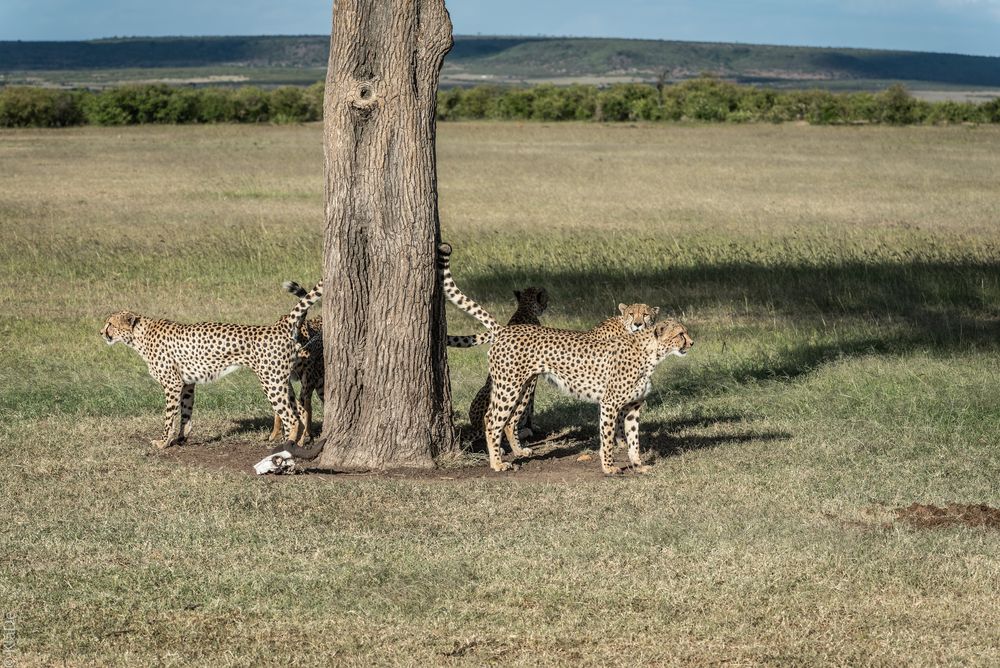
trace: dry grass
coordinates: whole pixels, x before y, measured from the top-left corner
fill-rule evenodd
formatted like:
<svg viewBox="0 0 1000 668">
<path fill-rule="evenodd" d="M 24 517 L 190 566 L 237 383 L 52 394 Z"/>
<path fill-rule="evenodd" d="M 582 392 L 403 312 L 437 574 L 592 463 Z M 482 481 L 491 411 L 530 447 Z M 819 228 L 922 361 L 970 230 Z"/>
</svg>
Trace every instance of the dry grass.
<svg viewBox="0 0 1000 668">
<path fill-rule="evenodd" d="M 657 467 L 649 478 L 522 481 L 515 475 L 445 481 L 256 479 L 235 471 L 183 466 L 147 454 L 145 443 L 159 429 L 162 397 L 133 352 L 105 346 L 96 335 L 106 312 L 120 307 L 187 320 L 270 321 L 290 304 L 278 285 L 283 279 L 312 280 L 321 267 L 322 163 L 319 127 L 167 127 L 0 132 L 0 441 L 9 463 L 0 473 L 0 512 L 6 521 L 0 551 L 0 606 L 16 615 L 18 664 L 546 665 L 677 664 L 996 665 L 1000 533 L 953 526 L 922 532 L 896 522 L 895 508 L 916 504 L 1000 504 L 997 426 L 1000 422 L 1000 275 L 996 221 L 1000 218 L 1000 129 L 449 124 L 439 127 L 440 209 L 458 280 L 502 317 L 511 312 L 510 290 L 535 282 L 552 292 L 551 324 L 589 327 L 623 301 L 648 301 L 682 316 L 699 343 L 690 357 L 662 365 L 640 435 Z M 262 439 L 269 429 L 268 408 L 253 378 L 243 372 L 199 391 L 194 449 Z M 537 420 L 547 430 L 571 429 L 570 450 L 595 447 L 594 409 L 543 390 Z M 457 351 L 450 360 L 460 416 L 485 373 L 483 351 Z M 452 330 L 475 330 L 473 321 L 453 312 Z"/>
</svg>

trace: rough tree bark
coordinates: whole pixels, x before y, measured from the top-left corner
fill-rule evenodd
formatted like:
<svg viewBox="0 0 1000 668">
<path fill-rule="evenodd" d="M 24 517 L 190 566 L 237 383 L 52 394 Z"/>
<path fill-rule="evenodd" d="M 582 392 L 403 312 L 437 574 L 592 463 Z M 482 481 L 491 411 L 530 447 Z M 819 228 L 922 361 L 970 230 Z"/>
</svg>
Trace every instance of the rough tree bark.
<svg viewBox="0 0 1000 668">
<path fill-rule="evenodd" d="M 444 303 L 435 268 L 436 249 L 440 236 L 437 201 L 434 110 L 441 62 L 452 45 L 452 25 L 443 0 L 333 0 L 333 25 L 324 104 L 326 225 L 325 232 L 324 352 L 326 363 L 323 448 L 319 466 L 338 469 L 410 467 L 431 467 L 436 453 L 454 447 L 450 389 L 445 351 Z"/>
</svg>

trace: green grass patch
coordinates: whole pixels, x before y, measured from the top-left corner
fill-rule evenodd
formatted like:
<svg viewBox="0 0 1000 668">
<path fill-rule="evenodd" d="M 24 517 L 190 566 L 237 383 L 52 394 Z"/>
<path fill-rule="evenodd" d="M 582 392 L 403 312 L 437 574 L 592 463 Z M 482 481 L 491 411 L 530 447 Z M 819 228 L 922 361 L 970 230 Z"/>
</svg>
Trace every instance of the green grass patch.
<svg viewBox="0 0 1000 668">
<path fill-rule="evenodd" d="M 691 356 L 662 364 L 641 421 L 641 448 L 656 466 L 651 476 L 604 479 L 585 461 L 568 478 L 490 475 L 445 479 L 294 477 L 274 480 L 159 457 L 146 446 L 162 426 L 161 392 L 133 351 L 105 345 L 98 333 L 107 313 L 121 308 L 188 321 L 271 322 L 293 305 L 280 281 L 318 278 L 322 241 L 322 159 L 319 127 L 155 127 L 0 133 L 0 161 L 10 167 L 0 203 L 0 433 L 9 465 L 0 469 L 2 536 L 0 583 L 4 610 L 16 616 L 18 662 L 25 664 L 230 665 L 281 663 L 356 665 L 869 664 L 996 665 L 1000 533 L 959 525 L 925 532 L 896 521 L 894 509 L 916 502 L 1000 505 L 997 427 L 1000 423 L 1000 268 L 995 225 L 1000 206 L 1000 133 L 996 129 L 623 126 L 470 123 L 442 125 L 438 140 L 442 221 L 459 284 L 501 319 L 514 310 L 513 290 L 534 284 L 550 291 L 549 324 L 585 329 L 614 313 L 617 302 L 647 301 L 682 319 L 697 342 Z M 271 425 L 268 406 L 251 373 L 239 372 L 197 391 L 192 452 L 263 440 Z M 535 422 L 574 455 L 597 447 L 597 411 L 541 385 Z M 487 370 L 484 350 L 453 350 L 449 356 L 458 427 Z M 478 331 L 475 321 L 450 309 L 451 332 Z M 474 452 L 451 466 L 484 465 Z"/>
</svg>

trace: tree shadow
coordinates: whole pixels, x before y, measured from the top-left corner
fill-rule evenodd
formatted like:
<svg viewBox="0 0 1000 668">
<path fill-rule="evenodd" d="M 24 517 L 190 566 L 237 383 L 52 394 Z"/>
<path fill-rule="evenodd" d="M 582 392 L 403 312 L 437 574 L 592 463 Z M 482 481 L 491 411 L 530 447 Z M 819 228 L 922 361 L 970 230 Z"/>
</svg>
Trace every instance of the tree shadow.
<svg viewBox="0 0 1000 668">
<path fill-rule="evenodd" d="M 695 264 L 639 271 L 609 262 L 590 269 L 546 271 L 542 266 L 522 272 L 500 270 L 458 277 L 473 298 L 502 304 L 512 288 L 528 284 L 545 286 L 552 298 L 553 310 L 596 323 L 612 314 L 612 301 L 643 302 L 661 307 L 661 314 L 709 313 L 728 316 L 735 324 L 732 333 L 720 326 L 690 328 L 696 342 L 704 342 L 706 333 L 724 346 L 727 340 L 760 341 L 760 355 L 744 355 L 738 360 L 716 357 L 699 366 L 696 376 L 684 371 L 668 374 L 662 386 L 673 392 L 701 392 L 716 379 L 731 383 L 795 378 L 837 359 L 862 355 L 898 355 L 919 351 L 935 354 L 1000 350 L 1000 260 L 981 260 L 969 257 L 947 261 L 911 260 L 891 261 L 769 264 L 734 262 Z M 776 329 L 769 325 L 772 318 L 781 320 Z"/>
<path fill-rule="evenodd" d="M 752 418 L 740 413 L 727 413 L 716 415 L 692 415 L 671 419 L 640 420 L 640 451 L 644 454 L 654 452 L 659 457 L 673 456 L 681 453 L 730 444 L 741 444 L 753 441 L 772 441 L 787 440 L 792 436 L 789 432 L 772 430 L 762 431 L 751 428 Z M 577 456 L 585 452 L 598 450 L 600 446 L 595 405 L 582 403 L 577 405 L 561 405 L 540 415 L 542 424 L 574 425 L 554 430 L 540 438 L 528 439 L 522 444 L 536 451 L 529 459 L 542 461 Z M 724 433 L 700 434 L 680 434 L 691 430 L 712 429 L 722 425 L 745 424 L 749 427 L 740 431 L 729 430 Z M 486 453 L 485 442 L 480 441 L 477 448 L 468 452 Z M 589 419 L 582 417 L 579 406 L 591 408 Z"/>
<path fill-rule="evenodd" d="M 649 421 L 649 433 L 643 438 L 640 433 L 640 447 L 642 452 L 654 452 L 660 457 L 674 456 L 686 452 L 712 448 L 722 445 L 737 445 L 755 441 L 778 441 L 791 439 L 792 434 L 786 431 L 773 430 L 761 431 L 750 429 L 736 433 L 721 433 L 709 435 L 691 434 L 677 436 L 676 432 L 684 430 L 672 427 L 672 422 Z M 739 416 L 738 421 L 744 421 Z"/>
</svg>

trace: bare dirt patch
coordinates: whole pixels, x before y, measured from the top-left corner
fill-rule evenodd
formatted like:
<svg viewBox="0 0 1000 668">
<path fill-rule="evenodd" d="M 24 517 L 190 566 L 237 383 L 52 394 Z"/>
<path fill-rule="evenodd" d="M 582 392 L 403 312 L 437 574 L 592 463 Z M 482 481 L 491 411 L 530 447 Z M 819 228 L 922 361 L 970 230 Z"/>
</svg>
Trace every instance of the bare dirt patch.
<svg viewBox="0 0 1000 668">
<path fill-rule="evenodd" d="M 918 529 L 930 529 L 955 526 L 982 527 L 992 529 L 1000 529 L 1000 509 L 990 507 L 984 504 L 972 505 L 968 504 L 948 503 L 943 507 L 913 503 L 909 506 L 895 509 L 897 520 L 905 522 Z"/>
<path fill-rule="evenodd" d="M 319 468 L 316 462 L 304 462 L 305 470 L 298 474 L 268 477 L 275 478 L 344 481 L 359 479 L 392 479 L 434 482 L 443 481 L 461 481 L 501 477 L 505 480 L 529 483 L 554 483 L 606 479 L 595 457 L 588 461 L 586 457 L 581 458 L 583 443 L 561 440 L 531 444 L 535 454 L 531 458 L 518 460 L 516 470 L 498 475 L 490 469 L 484 457 L 479 458 L 474 453 L 462 456 L 435 469 L 398 469 L 382 471 L 332 471 Z M 160 450 L 149 450 L 146 456 L 170 463 L 238 473 L 254 477 L 253 465 L 269 453 L 272 444 L 255 441 L 224 441 L 205 443 L 191 443 Z M 627 473 L 622 478 L 637 474 Z"/>
</svg>

